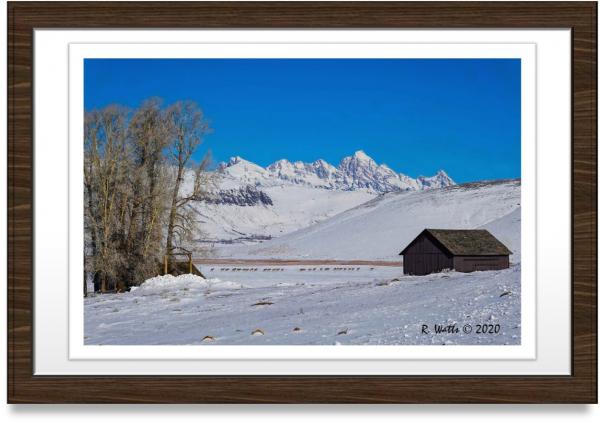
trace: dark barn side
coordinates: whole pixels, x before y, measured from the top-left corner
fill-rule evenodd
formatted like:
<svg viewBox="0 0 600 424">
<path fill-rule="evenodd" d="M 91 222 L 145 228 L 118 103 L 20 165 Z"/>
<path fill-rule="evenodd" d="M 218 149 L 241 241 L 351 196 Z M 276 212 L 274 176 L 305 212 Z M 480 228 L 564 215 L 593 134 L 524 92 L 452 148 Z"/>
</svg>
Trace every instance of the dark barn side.
<svg viewBox="0 0 600 424">
<path fill-rule="evenodd" d="M 467 272 L 504 269 L 509 267 L 509 260 L 510 250 L 486 230 L 451 230 L 425 229 L 399 254 L 404 256 L 404 274 L 413 275 L 426 275 L 431 273 L 440 272 L 445 269 L 453 269 L 460 272 Z"/>
<path fill-rule="evenodd" d="M 439 242 L 432 237 L 428 233 L 418 237 L 403 251 L 404 259 L 403 264 L 404 270 L 404 274 L 417 275 L 424 275 L 435 272 L 440 272 L 445 269 L 453 269 L 453 256 L 446 252 Z"/>
</svg>

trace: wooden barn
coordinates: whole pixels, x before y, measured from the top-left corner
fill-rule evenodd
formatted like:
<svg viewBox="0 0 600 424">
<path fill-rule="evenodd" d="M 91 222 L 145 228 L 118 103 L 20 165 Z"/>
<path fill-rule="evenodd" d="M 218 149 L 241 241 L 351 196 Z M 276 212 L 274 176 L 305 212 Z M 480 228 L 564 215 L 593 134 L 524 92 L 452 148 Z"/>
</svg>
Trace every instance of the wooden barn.
<svg viewBox="0 0 600 424">
<path fill-rule="evenodd" d="M 399 254 L 404 256 L 403 264 L 404 274 L 413 275 L 424 275 L 441 271 L 445 269 L 453 269 L 460 272 L 466 272 L 504 269 L 509 267 L 509 256 L 512 252 L 489 232 L 484 230 L 425 229 Z"/>
</svg>

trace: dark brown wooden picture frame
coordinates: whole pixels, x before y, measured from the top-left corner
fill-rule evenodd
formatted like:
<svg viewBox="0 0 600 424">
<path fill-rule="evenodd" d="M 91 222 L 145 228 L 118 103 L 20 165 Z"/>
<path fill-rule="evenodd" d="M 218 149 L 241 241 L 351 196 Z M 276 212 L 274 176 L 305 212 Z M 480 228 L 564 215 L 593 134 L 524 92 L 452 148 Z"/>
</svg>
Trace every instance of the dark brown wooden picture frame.
<svg viewBox="0 0 600 424">
<path fill-rule="evenodd" d="M 404 2 L 393 3 L 355 2 L 212 2 L 208 3 L 172 2 L 8 2 L 8 401 L 12 403 L 135 403 L 146 402 L 191 403 L 395 403 L 403 402 L 446 403 L 464 402 L 475 403 L 531 402 L 542 403 L 597 403 L 597 397 L 597 120 L 597 4 L 593 2 L 447 2 L 432 3 Z M 572 28 L 572 319 L 572 374 L 568 376 L 409 376 L 344 376 L 249 376 L 245 377 L 127 376 L 62 376 L 42 377 L 33 375 L 33 211 L 33 32 L 35 28 L 472 28 Z"/>
</svg>

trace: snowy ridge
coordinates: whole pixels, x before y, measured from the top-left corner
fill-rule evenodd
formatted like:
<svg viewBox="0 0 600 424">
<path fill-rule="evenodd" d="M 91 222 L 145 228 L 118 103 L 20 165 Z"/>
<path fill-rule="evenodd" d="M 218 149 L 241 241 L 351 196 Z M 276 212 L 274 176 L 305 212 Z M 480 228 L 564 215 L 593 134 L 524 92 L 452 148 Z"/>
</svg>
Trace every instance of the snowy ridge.
<svg viewBox="0 0 600 424">
<path fill-rule="evenodd" d="M 246 185 L 236 189 L 232 188 L 232 189 L 221 190 L 209 194 L 205 200 L 206 203 L 236 205 L 240 206 L 273 205 L 273 203 L 269 196 L 264 192 L 251 185 Z"/>
<path fill-rule="evenodd" d="M 279 160 L 268 166 L 263 168 L 238 156 L 232 158 L 227 162 L 222 162 L 218 167 L 218 172 L 222 175 L 246 184 L 252 183 L 258 186 L 270 186 L 280 184 L 290 184 L 345 191 L 364 190 L 377 194 L 399 191 L 409 191 L 448 187 L 456 183 L 442 170 L 432 177 L 424 177 L 412 178 L 401 173 L 397 173 L 384 164 L 379 165 L 363 151 L 358 151 L 342 160 L 337 168 L 321 159 L 311 163 L 299 162 L 291 162 L 286 159 Z"/>
</svg>

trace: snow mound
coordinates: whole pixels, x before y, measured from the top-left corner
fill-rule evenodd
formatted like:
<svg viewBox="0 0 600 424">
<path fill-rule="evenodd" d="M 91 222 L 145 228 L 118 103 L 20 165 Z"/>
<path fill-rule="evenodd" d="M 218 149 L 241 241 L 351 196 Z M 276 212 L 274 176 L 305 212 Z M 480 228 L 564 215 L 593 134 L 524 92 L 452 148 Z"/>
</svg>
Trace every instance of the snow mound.
<svg viewBox="0 0 600 424">
<path fill-rule="evenodd" d="M 149 279 L 142 283 L 138 289 L 133 293 L 136 295 L 147 295 L 161 293 L 169 291 L 198 288 L 204 288 L 208 287 L 208 283 L 206 279 L 192 274 L 184 274 L 177 276 L 167 275 L 154 277 Z"/>
<path fill-rule="evenodd" d="M 134 296 L 144 296 L 176 294 L 182 292 L 194 293 L 194 291 L 217 290 L 223 290 L 240 289 L 244 287 L 241 283 L 230 281 L 226 281 L 216 278 L 207 279 L 191 274 L 185 274 L 177 276 L 167 275 L 154 277 L 147 280 L 138 287 L 131 291 Z"/>
<path fill-rule="evenodd" d="M 240 289 L 245 287 L 240 283 L 239 282 L 227 281 L 220 280 L 219 278 L 214 278 L 206 280 L 209 285 L 211 289 Z"/>
</svg>

